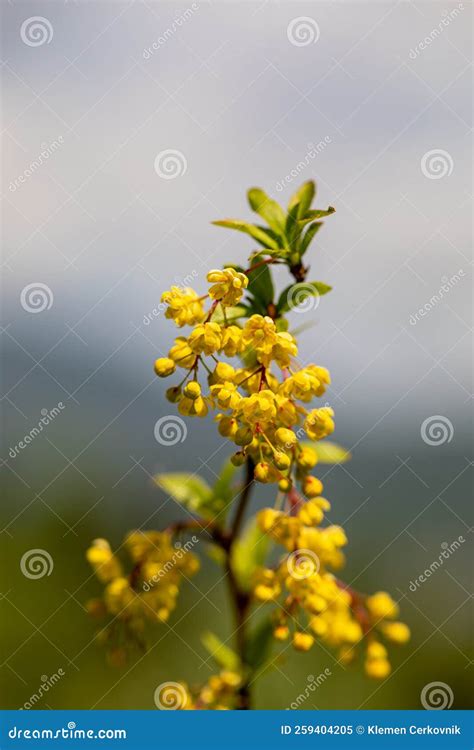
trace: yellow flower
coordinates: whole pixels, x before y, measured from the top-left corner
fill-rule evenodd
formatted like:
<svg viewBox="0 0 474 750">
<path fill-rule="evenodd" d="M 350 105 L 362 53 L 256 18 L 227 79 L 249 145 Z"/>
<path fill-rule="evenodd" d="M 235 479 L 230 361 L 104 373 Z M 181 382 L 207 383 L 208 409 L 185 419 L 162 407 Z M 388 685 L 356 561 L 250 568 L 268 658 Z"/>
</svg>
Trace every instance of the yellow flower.
<svg viewBox="0 0 474 750">
<path fill-rule="evenodd" d="M 294 337 L 290 334 L 286 332 L 278 332 L 276 336 L 276 340 L 272 348 L 271 356 L 281 368 L 289 367 L 292 357 L 297 357 L 298 351 Z"/>
<path fill-rule="evenodd" d="M 381 624 L 381 629 L 386 638 L 391 641 L 398 644 L 405 644 L 410 638 L 410 629 L 405 623 L 399 622 L 390 622 Z"/>
<path fill-rule="evenodd" d="M 304 402 L 310 402 L 319 392 L 321 387 L 321 383 L 313 369 L 315 366 L 300 370 L 294 373 L 284 381 L 280 388 L 280 392 L 283 394 Z"/>
<path fill-rule="evenodd" d="M 281 587 L 274 571 L 267 569 L 262 569 L 255 575 L 254 594 L 255 598 L 263 602 L 270 601 L 276 599 L 281 592 Z"/>
<path fill-rule="evenodd" d="M 239 404 L 238 413 L 239 417 L 245 422 L 250 425 L 258 423 L 262 427 L 264 427 L 275 419 L 276 415 L 275 395 L 268 389 L 264 389 L 247 397 L 242 398 Z"/>
<path fill-rule="evenodd" d="M 199 354 L 203 353 L 207 355 L 211 355 L 218 351 L 221 345 L 221 328 L 218 323 L 206 322 L 195 327 L 188 339 L 188 343 L 190 347 L 195 353 Z"/>
<path fill-rule="evenodd" d="M 314 637 L 309 633 L 305 633 L 296 631 L 293 636 L 293 645 L 296 650 L 307 652 L 311 648 L 314 643 Z"/>
<path fill-rule="evenodd" d="M 209 290 L 209 294 L 212 299 L 218 300 L 224 305 L 229 306 L 236 305 L 240 300 L 248 284 L 248 278 L 245 274 L 238 272 L 231 268 L 226 268 L 222 270 L 211 270 L 207 275 L 207 281 L 212 284 Z"/>
<path fill-rule="evenodd" d="M 202 302 L 195 291 L 188 287 L 184 288 L 177 286 L 172 286 L 170 290 L 163 293 L 161 299 L 162 302 L 169 305 L 165 313 L 165 317 L 173 319 L 178 327 L 186 325 L 194 325 L 201 322 L 205 316 L 205 312 L 203 308 Z"/>
<path fill-rule="evenodd" d="M 230 382 L 225 382 L 210 386 L 210 390 L 212 398 L 216 403 L 220 409 L 235 409 L 242 397 L 239 393 L 236 386 Z"/>
<path fill-rule="evenodd" d="M 322 510 L 316 502 L 312 500 L 310 500 L 302 506 L 298 513 L 298 517 L 305 525 L 309 526 L 318 525 L 323 520 L 324 514 Z"/>
<path fill-rule="evenodd" d="M 235 356 L 242 351 L 242 329 L 235 325 L 229 325 L 222 330 L 221 349 L 227 357 L 231 357 Z"/>
<path fill-rule="evenodd" d="M 304 495 L 308 498 L 314 498 L 322 494 L 323 490 L 323 485 L 321 481 L 317 478 L 313 476 L 306 476 L 303 481 L 303 491 Z"/>
<path fill-rule="evenodd" d="M 322 408 L 312 410 L 308 415 L 305 421 L 304 425 L 307 435 L 313 440 L 320 440 L 333 432 L 335 427 L 333 419 L 334 413 L 333 409 L 329 407 L 320 407 Z"/>
<path fill-rule="evenodd" d="M 384 679 L 390 674 L 391 670 L 391 665 L 387 659 L 368 659 L 365 663 L 365 670 L 368 676 L 372 677 L 376 679 Z"/>
<path fill-rule="evenodd" d="M 122 575 L 122 568 L 119 561 L 113 554 L 109 544 L 105 539 L 96 539 L 87 551 L 86 556 L 88 561 L 92 567 L 98 579 L 102 582 L 106 583 Z"/>
<path fill-rule="evenodd" d="M 269 316 L 253 315 L 247 320 L 242 335 L 242 340 L 244 347 L 248 346 L 253 348 L 259 358 L 270 355 L 277 338 L 276 327 L 274 322 Z"/>
<path fill-rule="evenodd" d="M 196 355 L 190 347 L 185 337 L 177 337 L 169 352 L 169 358 L 173 360 L 178 366 L 187 369 L 189 369 L 193 367 L 196 361 Z"/>
<path fill-rule="evenodd" d="M 377 620 L 387 618 L 392 619 L 398 616 L 399 609 L 397 604 L 388 593 L 381 591 L 369 596 L 366 601 L 366 606 L 373 618 Z"/>
</svg>

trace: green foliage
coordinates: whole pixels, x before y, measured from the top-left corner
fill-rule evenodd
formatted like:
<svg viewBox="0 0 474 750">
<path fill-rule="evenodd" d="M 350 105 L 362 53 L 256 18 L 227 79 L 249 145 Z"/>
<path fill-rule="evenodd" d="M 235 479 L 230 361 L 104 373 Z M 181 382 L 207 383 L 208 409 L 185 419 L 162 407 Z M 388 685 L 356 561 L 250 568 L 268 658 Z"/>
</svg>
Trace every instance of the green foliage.
<svg viewBox="0 0 474 750">
<path fill-rule="evenodd" d="M 239 656 L 230 648 L 223 643 L 215 634 L 210 631 L 202 633 L 201 640 L 204 646 L 210 655 L 221 669 L 224 669 L 237 672 L 241 667 L 241 662 Z"/>
<path fill-rule="evenodd" d="M 303 303 L 305 299 L 311 296 L 321 296 L 331 291 L 332 287 L 323 282 L 315 281 L 309 282 L 305 281 L 296 283 L 290 285 L 282 291 L 277 303 L 277 312 L 281 315 Z"/>
<path fill-rule="evenodd" d="M 235 467 L 228 460 L 223 467 L 220 476 L 212 488 L 208 484 L 205 480 L 198 476 L 190 473 L 163 473 L 155 475 L 154 480 L 158 486 L 190 511 L 208 520 L 218 520 L 221 524 L 225 519 L 226 512 L 234 496 L 231 486 L 231 482 L 235 472 Z"/>
<path fill-rule="evenodd" d="M 318 462 L 324 464 L 340 464 L 345 463 L 351 459 L 351 453 L 341 446 L 331 441 L 325 440 L 315 443 L 312 441 L 302 441 L 300 445 L 310 447 L 315 450 L 318 456 Z"/>
<path fill-rule="evenodd" d="M 256 522 L 255 517 L 248 522 L 241 535 L 234 543 L 232 550 L 231 560 L 231 564 L 239 584 L 243 590 L 250 590 L 255 571 L 264 564 L 266 556 L 268 552 L 270 543 L 269 537 L 260 530 Z"/>
<path fill-rule="evenodd" d="M 254 671 L 262 666 L 269 658 L 273 641 L 273 634 L 274 626 L 269 618 L 263 618 L 251 633 L 249 633 L 245 655 L 245 661 Z"/>
<path fill-rule="evenodd" d="M 322 225 L 321 219 L 334 213 L 335 209 L 330 206 L 324 210 L 310 208 L 316 193 L 316 187 L 314 181 L 308 181 L 302 185 L 290 199 L 286 210 L 259 188 L 253 188 L 249 190 L 247 195 L 250 208 L 266 222 L 267 226 L 262 226 L 235 219 L 229 219 L 214 221 L 215 225 L 232 229 L 246 233 L 254 239 L 265 248 L 265 254 L 287 263 L 290 269 L 296 269 L 300 263 L 310 244 Z"/>
</svg>

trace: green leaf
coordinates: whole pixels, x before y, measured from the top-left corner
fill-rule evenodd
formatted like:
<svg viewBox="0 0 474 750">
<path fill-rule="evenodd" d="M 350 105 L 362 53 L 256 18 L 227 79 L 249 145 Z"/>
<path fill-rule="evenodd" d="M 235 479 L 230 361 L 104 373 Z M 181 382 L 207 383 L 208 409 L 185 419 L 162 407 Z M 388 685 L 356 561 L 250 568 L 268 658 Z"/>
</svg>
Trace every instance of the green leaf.
<svg viewBox="0 0 474 750">
<path fill-rule="evenodd" d="M 310 447 L 317 452 L 319 463 L 328 464 L 339 464 L 347 462 L 352 458 L 351 453 L 341 446 L 331 441 L 324 440 L 316 443 L 313 441 L 302 441 L 301 445 Z"/>
<path fill-rule="evenodd" d="M 222 505 L 215 500 L 213 492 L 207 483 L 201 478 L 189 473 L 167 473 L 155 475 L 154 480 L 157 485 L 179 503 L 192 512 L 208 519 L 212 519 L 216 517 L 222 509 Z"/>
<path fill-rule="evenodd" d="M 316 193 L 316 187 L 314 181 L 311 180 L 304 183 L 303 184 L 290 199 L 288 206 L 288 210 L 290 210 L 298 205 L 298 209 L 297 213 L 300 217 L 304 215 L 309 208 L 313 200 Z"/>
<path fill-rule="evenodd" d="M 312 240 L 323 224 L 323 222 L 315 222 L 310 224 L 301 240 L 299 252 L 300 258 L 302 257 L 307 250 Z"/>
<path fill-rule="evenodd" d="M 269 656 L 273 642 L 273 634 L 274 626 L 269 618 L 265 618 L 259 623 L 253 631 L 249 634 L 245 654 L 245 661 L 254 671 L 266 662 Z"/>
<path fill-rule="evenodd" d="M 335 208 L 329 206 L 327 210 L 311 210 L 305 213 L 305 214 L 298 218 L 298 225 L 303 226 L 310 222 L 320 219 L 333 214 L 335 212 Z"/>
<path fill-rule="evenodd" d="M 316 281 L 308 282 L 304 281 L 293 284 L 284 289 L 279 298 L 277 305 L 277 310 L 280 315 L 302 304 L 309 296 L 322 296 L 333 288 L 323 282 Z"/>
<path fill-rule="evenodd" d="M 263 309 L 265 315 L 268 304 L 273 301 L 274 293 L 274 288 L 270 269 L 268 264 L 257 265 L 265 258 L 265 253 L 255 253 L 250 260 L 250 266 L 258 266 L 255 270 L 246 272 L 249 280 L 248 290 Z"/>
<path fill-rule="evenodd" d="M 212 490 L 216 504 L 222 505 L 223 508 L 227 508 L 232 502 L 235 496 L 235 490 L 232 484 L 237 469 L 230 460 L 227 460 L 222 467 L 218 478 L 214 484 Z M 220 515 L 220 520 L 223 519 L 223 514 Z"/>
<path fill-rule="evenodd" d="M 213 313 L 211 320 L 222 325 L 226 321 L 230 323 L 244 317 L 248 317 L 251 313 L 251 310 L 247 306 L 241 305 L 226 307 L 225 314 L 225 319 L 221 304 L 219 305 Z"/>
<path fill-rule="evenodd" d="M 253 575 L 257 569 L 263 565 L 269 548 L 270 538 L 260 530 L 255 519 L 251 519 L 245 528 L 241 536 L 233 545 L 231 559 L 231 564 L 240 586 L 245 590 L 249 590 L 252 584 Z"/>
<path fill-rule="evenodd" d="M 248 234 L 265 247 L 274 250 L 280 250 L 280 243 L 273 234 L 262 228 L 240 220 L 231 219 L 212 221 L 214 225 L 232 229 Z"/>
<path fill-rule="evenodd" d="M 271 229 L 280 235 L 284 232 L 286 218 L 285 213 L 278 203 L 269 197 L 264 191 L 259 188 L 253 188 L 248 191 L 247 195 L 250 206 L 252 210 L 259 214 L 268 224 Z"/>
<path fill-rule="evenodd" d="M 223 643 L 214 633 L 207 631 L 201 635 L 201 641 L 208 652 L 220 668 L 236 672 L 240 671 L 241 665 L 239 657 L 234 651 Z"/>
</svg>

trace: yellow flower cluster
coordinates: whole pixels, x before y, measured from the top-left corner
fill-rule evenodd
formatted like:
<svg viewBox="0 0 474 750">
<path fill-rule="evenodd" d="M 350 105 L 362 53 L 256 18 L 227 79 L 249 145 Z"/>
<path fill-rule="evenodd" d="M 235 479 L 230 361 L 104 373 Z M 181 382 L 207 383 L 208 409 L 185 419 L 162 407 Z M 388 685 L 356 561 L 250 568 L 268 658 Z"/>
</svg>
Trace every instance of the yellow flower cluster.
<svg viewBox="0 0 474 750">
<path fill-rule="evenodd" d="M 173 683 L 173 685 L 175 708 L 179 710 L 226 710 L 239 708 L 238 690 L 242 682 L 241 676 L 236 672 L 228 670 L 223 670 L 217 675 L 212 675 L 206 683 L 202 687 L 190 689 L 186 683 L 182 682 L 178 683 L 180 690 L 176 701 L 176 689 Z M 166 685 L 164 689 L 163 701 L 166 706 Z"/>
<path fill-rule="evenodd" d="M 384 679 L 391 671 L 386 648 L 377 638 L 381 636 L 396 643 L 405 643 L 411 634 L 404 623 L 393 621 L 398 615 L 398 606 L 386 592 L 380 592 L 364 598 L 339 582 L 330 569 L 337 570 L 344 564 L 342 549 L 348 541 L 342 527 L 332 525 L 320 527 L 325 512 L 331 509 L 326 498 L 318 497 L 306 502 L 299 501 L 290 514 L 268 508 L 259 512 L 257 519 L 260 529 L 275 542 L 286 549 L 287 553 L 275 569 L 263 568 L 256 573 L 253 590 L 255 599 L 262 602 L 274 602 L 280 605 L 274 616 L 274 637 L 281 642 L 291 637 L 293 646 L 298 651 L 308 651 L 317 639 L 339 650 L 340 661 L 347 662 L 354 658 L 356 645 L 366 643 L 365 667 L 368 676 Z"/>
<path fill-rule="evenodd" d="M 233 442 L 239 449 L 232 458 L 235 465 L 241 465 L 249 456 L 255 465 L 254 479 L 261 482 L 278 482 L 282 492 L 289 492 L 295 480 L 300 481 L 304 495 L 310 499 L 321 494 L 323 484 L 309 473 L 317 461 L 316 451 L 298 443 L 295 428 L 300 427 L 299 433 L 317 442 L 334 431 L 333 410 L 327 406 L 308 411 L 304 405 L 316 397 L 321 397 L 330 383 L 330 376 L 326 368 L 311 364 L 300 369 L 292 363 L 298 352 L 295 338 L 286 331 L 280 331 L 272 317 L 253 314 L 242 326 L 226 322 L 226 308 L 239 302 L 248 283 L 247 275 L 230 268 L 208 272 L 208 281 L 212 284 L 208 295 L 214 300 L 207 315 L 197 314 L 196 305 L 201 303 L 196 293 L 186 288 L 179 297 L 174 287 L 161 298 L 170 305 L 166 313 L 180 325 L 187 315 L 194 327 L 188 337 L 178 336 L 166 357 L 155 360 L 155 373 L 161 377 L 168 377 L 179 367 L 187 371 L 182 383 L 167 389 L 167 398 L 175 404 L 182 415 L 205 417 L 210 407 L 218 411 L 217 418 L 219 433 Z M 219 356 L 231 357 L 240 356 L 246 365 L 235 368 L 227 362 L 219 360 Z M 198 381 L 200 364 L 207 370 L 208 393 L 203 392 L 204 385 Z M 272 371 L 273 365 L 283 373 L 280 381 Z M 220 304 L 220 323 L 212 319 Z"/>
<path fill-rule="evenodd" d="M 105 586 L 103 598 L 88 601 L 88 610 L 96 619 L 110 619 L 99 633 L 99 640 L 107 644 L 109 651 L 109 661 L 118 664 L 126 661 L 126 652 L 120 644 L 128 636 L 130 641 L 143 647 L 142 636 L 146 621 L 165 622 L 175 607 L 182 579 L 194 575 L 199 568 L 199 559 L 184 546 L 174 547 L 171 535 L 166 532 L 142 532 L 136 531 L 127 536 L 124 544 L 133 565 L 128 575 L 106 540 L 96 539 L 87 551 L 86 556 L 97 577 Z"/>
</svg>

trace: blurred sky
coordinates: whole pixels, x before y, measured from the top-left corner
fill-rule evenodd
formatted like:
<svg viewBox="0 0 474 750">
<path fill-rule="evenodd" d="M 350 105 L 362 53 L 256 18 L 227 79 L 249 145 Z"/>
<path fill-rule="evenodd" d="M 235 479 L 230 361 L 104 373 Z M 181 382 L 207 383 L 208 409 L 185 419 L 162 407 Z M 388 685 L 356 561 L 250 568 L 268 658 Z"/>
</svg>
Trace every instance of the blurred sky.
<svg viewBox="0 0 474 750">
<path fill-rule="evenodd" d="M 90 538 L 108 535 L 116 545 L 128 528 L 161 524 L 180 510 L 150 485 L 156 469 L 199 471 L 210 481 L 228 450 L 210 422 L 191 422 L 186 442 L 174 447 L 159 446 L 152 431 L 158 418 L 173 412 L 151 370 L 154 359 L 167 351 L 176 330 L 160 315 L 144 320 L 158 305 L 162 290 L 192 274 L 194 288 L 203 293 L 207 269 L 245 260 L 254 247 L 245 235 L 210 226 L 213 218 L 251 218 L 244 192 L 256 184 L 284 203 L 303 180 L 314 178 L 318 185 L 317 207 L 336 207 L 310 249 L 311 276 L 335 287 L 311 314 L 291 313 L 294 328 L 313 319 L 318 324 L 301 335 L 301 359 L 329 367 L 334 381 L 327 400 L 336 408 L 336 439 L 354 452 L 352 464 L 323 472 L 335 522 L 346 524 L 350 537 L 348 574 L 362 586 L 391 588 L 407 598 L 403 614 L 415 630 L 414 643 L 399 660 L 410 660 L 380 691 L 353 676 L 342 702 L 353 708 L 351 685 L 375 707 L 393 707 L 403 691 L 410 708 L 429 677 L 456 684 L 461 695 L 468 678 L 466 590 L 469 584 L 467 543 L 424 591 L 412 596 L 407 585 L 438 555 L 441 544 L 469 534 L 471 264 L 471 209 L 472 9 L 468 3 L 362 2 L 205 2 L 179 4 L 162 2 L 13 2 L 2 5 L 4 289 L 4 404 L 7 435 L 2 452 L 8 495 L 3 512 L 5 562 L 13 574 L 11 605 L 3 605 L 12 618 L 7 650 L 16 652 L 4 670 L 18 704 L 43 672 L 52 673 L 51 660 L 31 666 L 36 634 L 23 646 L 34 624 L 71 612 L 75 635 L 60 628 L 50 637 L 70 659 L 84 645 L 78 664 L 89 677 L 103 658 L 90 643 L 92 629 L 79 605 L 96 590 L 81 555 Z M 36 547 L 52 550 L 56 573 L 40 582 L 25 581 L 17 568 L 23 550 Z M 52 409 L 61 401 L 66 408 L 34 443 L 11 459 L 9 452 L 39 421 L 42 409 Z M 110 688 L 107 707 L 152 707 L 127 703 L 131 677 L 119 684 L 107 671 L 94 699 Z M 51 705 L 89 707 L 85 681 L 75 673 Z M 165 180 L 155 170 L 156 156 L 169 148 L 180 153 L 183 175 Z M 422 440 L 421 425 L 432 417 L 441 417 L 450 439 L 433 446 Z M 34 315 L 21 302 L 38 283 L 46 285 L 47 309 Z M 43 44 L 25 43 L 25 21 L 39 15 L 48 38 Z M 289 24 L 305 16 L 315 42 L 290 37 Z M 456 274 L 456 278 L 423 318 L 412 318 Z M 49 157 L 28 177 L 27 171 L 46 149 Z M 179 664 L 192 673 L 195 655 L 188 653 Z M 322 703 L 337 708 L 337 688 Z M 444 655 L 436 672 L 430 648 Z M 321 141 L 325 144 L 315 158 L 307 155 Z M 203 618 L 217 616 L 203 601 Z M 289 684 L 283 702 L 297 689 Z M 418 658 L 425 671 L 416 679 Z"/>
</svg>

